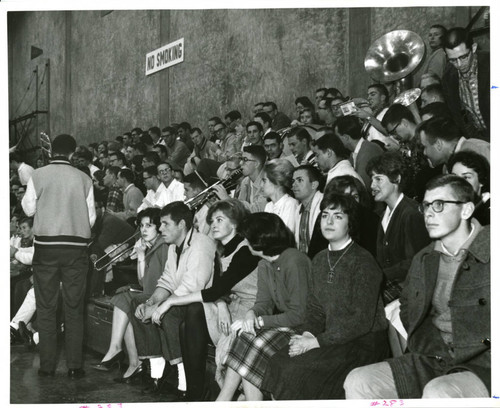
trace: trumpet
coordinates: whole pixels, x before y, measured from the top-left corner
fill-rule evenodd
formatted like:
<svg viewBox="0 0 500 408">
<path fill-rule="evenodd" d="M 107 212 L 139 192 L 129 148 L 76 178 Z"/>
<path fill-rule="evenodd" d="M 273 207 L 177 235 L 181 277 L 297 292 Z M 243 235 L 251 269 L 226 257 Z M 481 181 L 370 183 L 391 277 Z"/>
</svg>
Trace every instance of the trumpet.
<svg viewBox="0 0 500 408">
<path fill-rule="evenodd" d="M 291 130 L 294 129 L 295 126 L 290 126 L 288 127 L 287 127 L 276 130 L 276 132 L 280 137 L 282 142 L 284 139 Z"/>
<path fill-rule="evenodd" d="M 103 255 L 102 257 L 93 261 L 94 267 L 96 271 L 101 271 L 105 269 L 118 259 L 124 255 L 128 251 L 132 249 L 129 245 L 129 242 L 134 241 L 140 235 L 140 231 L 137 231 L 136 233 L 126 240 L 120 244 L 108 254 Z M 104 265 L 98 265 L 101 263 L 109 257 L 112 257 Z M 120 247 L 124 247 L 123 249 L 119 250 Z"/>
<path fill-rule="evenodd" d="M 231 175 L 223 179 L 208 187 L 204 190 L 199 193 L 196 196 L 184 202 L 191 210 L 196 211 L 200 208 L 211 199 L 215 196 L 215 190 L 212 188 L 217 185 L 222 185 L 226 190 L 230 191 L 236 188 L 238 182 L 242 175 L 242 171 L 243 170 L 239 169 L 234 171 Z"/>
</svg>

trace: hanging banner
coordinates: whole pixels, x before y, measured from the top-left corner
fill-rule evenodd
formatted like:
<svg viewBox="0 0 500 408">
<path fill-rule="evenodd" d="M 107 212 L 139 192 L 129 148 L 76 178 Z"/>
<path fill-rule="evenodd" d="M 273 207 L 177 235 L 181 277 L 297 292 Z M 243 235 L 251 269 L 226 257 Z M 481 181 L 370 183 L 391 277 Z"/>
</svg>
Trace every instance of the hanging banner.
<svg viewBox="0 0 500 408">
<path fill-rule="evenodd" d="M 152 74 L 161 70 L 177 64 L 184 61 L 184 38 L 181 39 L 166 45 L 158 49 L 151 52 L 146 55 L 146 76 Z"/>
</svg>

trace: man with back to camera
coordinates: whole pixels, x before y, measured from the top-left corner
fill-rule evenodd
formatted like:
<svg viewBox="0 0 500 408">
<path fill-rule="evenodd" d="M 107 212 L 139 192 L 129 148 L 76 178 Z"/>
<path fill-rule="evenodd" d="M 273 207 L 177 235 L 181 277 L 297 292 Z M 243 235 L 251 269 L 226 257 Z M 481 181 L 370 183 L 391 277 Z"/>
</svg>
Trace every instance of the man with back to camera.
<svg viewBox="0 0 500 408">
<path fill-rule="evenodd" d="M 445 99 L 443 89 L 440 84 L 432 84 L 422 90 L 421 97 L 421 108 L 422 108 L 432 103 L 441 102 L 446 103 Z"/>
<path fill-rule="evenodd" d="M 86 174 L 71 166 L 69 159 L 76 148 L 76 141 L 72 136 L 63 134 L 56 137 L 52 143 L 53 159 L 50 164 L 34 171 L 32 177 L 28 183 L 27 190 L 22 202 L 23 210 L 30 216 L 34 216 L 35 251 L 33 261 L 35 295 L 39 324 L 40 376 L 54 376 L 57 363 L 57 340 L 56 315 L 60 285 L 62 281 L 62 287 L 65 321 L 65 341 L 68 376 L 72 378 L 81 378 L 85 374 L 82 368 L 83 340 L 83 318 L 84 298 L 88 265 L 87 245 L 91 236 L 91 228 L 96 219 L 92 181 Z"/>
<path fill-rule="evenodd" d="M 415 255 L 402 292 L 400 316 L 408 335 L 407 352 L 401 356 L 382 362 L 354 369 L 347 377 L 344 384 L 347 399 L 428 398 L 488 398 L 491 394 L 490 261 L 490 228 L 481 226 L 472 216 L 474 209 L 474 190 L 466 180 L 454 175 L 440 175 L 429 182 L 420 209 L 424 215 L 426 227 L 433 242 Z"/>
</svg>

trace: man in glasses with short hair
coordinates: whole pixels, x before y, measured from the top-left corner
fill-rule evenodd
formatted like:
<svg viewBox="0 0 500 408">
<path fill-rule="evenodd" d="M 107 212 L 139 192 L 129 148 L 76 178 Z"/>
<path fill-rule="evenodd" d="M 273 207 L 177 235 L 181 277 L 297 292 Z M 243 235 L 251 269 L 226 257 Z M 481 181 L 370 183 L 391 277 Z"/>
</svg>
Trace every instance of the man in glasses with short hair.
<svg viewBox="0 0 500 408">
<path fill-rule="evenodd" d="M 162 181 L 158 168 L 154 166 L 150 166 L 143 170 L 143 181 L 148 193 L 137 210 L 138 213 L 147 208 L 153 207 L 161 209 L 172 201 L 171 196 L 167 190 L 167 188 Z"/>
<path fill-rule="evenodd" d="M 442 79 L 442 83 L 445 96 L 447 102 L 456 122 L 465 133 L 464 136 L 477 138 L 490 141 L 490 57 L 489 52 L 479 51 L 469 32 L 465 28 L 456 27 L 448 31 L 444 37 L 443 44 L 449 65 Z"/>
<path fill-rule="evenodd" d="M 490 259 L 490 227 L 482 227 L 472 216 L 474 209 L 474 190 L 466 180 L 454 175 L 440 175 L 429 182 L 420 209 L 424 216 L 427 231 L 434 241 L 415 255 L 402 292 L 400 317 L 407 332 L 407 350 L 405 354 L 387 361 L 355 369 L 348 376 L 344 384 L 347 399 L 428 398 L 487 398 L 491 396 Z"/>
<path fill-rule="evenodd" d="M 174 172 L 181 169 L 176 166 L 176 162 L 169 161 L 167 162 L 162 162 L 157 165 L 158 176 L 160 180 L 166 188 L 168 196 L 168 203 L 175 201 L 184 201 L 185 197 L 184 184 L 177 180 L 176 181 Z"/>
<path fill-rule="evenodd" d="M 268 200 L 264 196 L 261 187 L 261 182 L 263 174 L 263 169 L 267 159 L 267 153 L 263 146 L 259 145 L 251 145 L 243 148 L 243 152 L 240 158 L 240 164 L 243 178 L 240 184 L 236 189 L 235 194 L 235 198 L 239 199 L 251 213 L 258 212 L 263 212 Z M 222 185 L 216 185 L 214 189 L 219 199 L 223 200 L 231 197 Z"/>
</svg>

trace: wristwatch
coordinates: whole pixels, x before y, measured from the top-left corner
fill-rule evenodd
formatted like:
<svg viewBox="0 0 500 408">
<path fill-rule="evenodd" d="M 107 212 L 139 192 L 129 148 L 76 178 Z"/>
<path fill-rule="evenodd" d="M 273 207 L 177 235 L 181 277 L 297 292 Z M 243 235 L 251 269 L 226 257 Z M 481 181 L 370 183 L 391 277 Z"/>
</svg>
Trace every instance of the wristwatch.
<svg viewBox="0 0 500 408">
<path fill-rule="evenodd" d="M 151 306 L 153 304 L 153 300 L 152 298 L 148 298 L 150 299 L 146 300 L 145 304 L 148 306 Z"/>
</svg>

